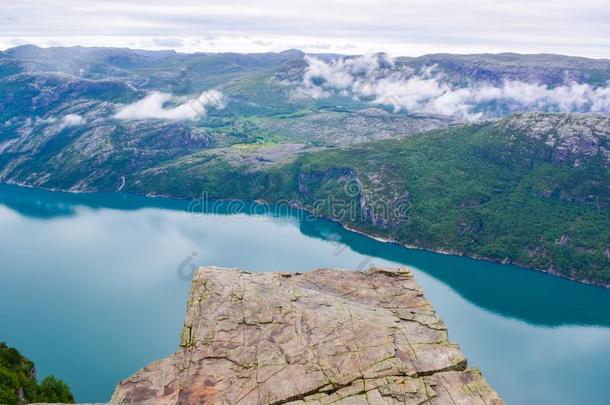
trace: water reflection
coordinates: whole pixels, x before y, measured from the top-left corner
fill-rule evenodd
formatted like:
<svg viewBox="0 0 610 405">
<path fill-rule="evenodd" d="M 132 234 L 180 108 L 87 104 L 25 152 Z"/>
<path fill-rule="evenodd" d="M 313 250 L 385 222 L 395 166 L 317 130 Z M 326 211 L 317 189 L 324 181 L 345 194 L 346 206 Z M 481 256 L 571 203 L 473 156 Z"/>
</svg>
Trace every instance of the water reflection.
<svg viewBox="0 0 610 405">
<path fill-rule="evenodd" d="M 434 254 L 424 251 L 404 248 L 396 244 L 380 242 L 359 234 L 346 231 L 339 225 L 331 221 L 313 218 L 302 211 L 253 203 L 228 201 L 197 205 L 194 214 L 212 213 L 222 215 L 244 213 L 268 216 L 291 223 L 297 223 L 301 232 L 305 235 L 346 246 L 358 253 L 413 266 L 447 285 L 464 298 L 475 305 L 501 315 L 522 320 L 531 324 L 547 326 L 572 325 L 587 325 L 610 326 L 610 290 L 584 285 L 515 266 L 495 264 L 465 258 Z M 46 219 L 74 216 L 79 206 L 95 209 L 109 208 L 127 211 L 148 208 L 160 208 L 179 211 L 194 210 L 191 202 L 182 200 L 154 198 L 116 193 L 78 194 L 45 191 L 0 184 L 0 203 L 25 216 L 38 219 Z"/>
</svg>

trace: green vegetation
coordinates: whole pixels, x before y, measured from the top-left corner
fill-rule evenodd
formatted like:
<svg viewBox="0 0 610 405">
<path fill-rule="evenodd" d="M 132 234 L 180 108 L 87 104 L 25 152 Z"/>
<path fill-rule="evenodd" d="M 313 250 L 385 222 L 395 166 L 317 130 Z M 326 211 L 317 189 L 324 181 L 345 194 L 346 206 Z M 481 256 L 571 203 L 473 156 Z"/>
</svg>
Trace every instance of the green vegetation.
<svg viewBox="0 0 610 405">
<path fill-rule="evenodd" d="M 38 384 L 36 380 L 36 372 L 34 363 L 21 355 L 16 349 L 9 347 L 4 343 L 0 343 L 0 403 L 5 404 L 18 404 L 21 402 L 48 402 L 75 403 L 74 398 L 70 391 L 68 386 L 62 381 L 53 376 L 47 376 Z"/>
<path fill-rule="evenodd" d="M 397 140 L 387 140 L 307 153 L 284 165 L 272 165 L 260 170 L 229 163 L 222 156 L 207 152 L 185 157 L 141 174 L 130 191 L 159 193 L 189 198 L 199 197 L 204 190 L 209 198 L 263 199 L 270 202 L 292 201 L 319 215 L 329 217 L 370 234 L 433 250 L 443 250 L 493 260 L 516 263 L 579 280 L 610 285 L 610 213 L 610 170 L 601 157 L 587 158 L 575 166 L 575 157 L 562 161 L 553 160 L 553 147 L 524 134 L 490 123 L 446 129 Z M 409 204 L 402 218 L 392 212 L 392 204 Z M 349 195 L 344 191 L 350 182 L 360 183 L 357 195 Z M 375 218 L 362 209 L 368 207 L 386 207 Z M 344 204 L 338 207 L 337 202 L 351 204 L 357 212 L 346 212 Z"/>
<path fill-rule="evenodd" d="M 448 130 L 398 141 L 385 141 L 307 156 L 301 163 L 301 172 L 324 171 L 340 166 L 353 169 L 363 184 L 364 191 L 378 201 L 391 201 L 394 195 L 408 195 L 410 208 L 404 221 L 381 228 L 361 219 L 347 222 L 369 233 L 391 238 L 400 242 L 436 250 L 448 250 L 474 256 L 516 263 L 557 273 L 567 277 L 604 284 L 610 283 L 610 259 L 606 251 L 610 246 L 610 169 L 598 158 L 591 159 L 574 168 L 572 161 L 557 163 L 549 159 L 549 148 L 521 134 L 506 134 L 489 124 Z"/>
</svg>

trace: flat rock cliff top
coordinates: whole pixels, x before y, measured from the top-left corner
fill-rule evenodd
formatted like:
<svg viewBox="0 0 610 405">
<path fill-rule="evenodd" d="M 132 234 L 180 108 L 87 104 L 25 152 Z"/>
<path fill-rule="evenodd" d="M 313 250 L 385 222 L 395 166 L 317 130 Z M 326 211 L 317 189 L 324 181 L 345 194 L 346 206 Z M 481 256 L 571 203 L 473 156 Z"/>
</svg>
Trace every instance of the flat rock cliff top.
<svg viewBox="0 0 610 405">
<path fill-rule="evenodd" d="M 198 270 L 194 276 L 179 350 L 175 354 L 151 364 L 119 383 L 112 398 L 112 403 L 179 404 L 475 404 L 497 405 L 504 403 L 476 369 L 468 368 L 465 356 L 456 344 L 449 341 L 446 328 L 407 269 L 390 269 L 372 268 L 364 272 L 321 269 L 304 273 L 249 273 L 233 269 L 206 267 Z"/>
</svg>

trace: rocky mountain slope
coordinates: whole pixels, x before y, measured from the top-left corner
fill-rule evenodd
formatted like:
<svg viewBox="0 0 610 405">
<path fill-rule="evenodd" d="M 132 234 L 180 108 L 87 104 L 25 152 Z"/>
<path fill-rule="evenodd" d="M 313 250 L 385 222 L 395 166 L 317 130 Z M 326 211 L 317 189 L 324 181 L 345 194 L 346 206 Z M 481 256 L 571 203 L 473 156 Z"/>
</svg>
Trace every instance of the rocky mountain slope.
<svg viewBox="0 0 610 405">
<path fill-rule="evenodd" d="M 580 82 L 604 84 L 610 79 L 610 61 L 605 59 L 595 59 L 548 54 L 532 54 L 524 55 L 513 53 L 501 53 L 499 54 L 459 55 L 445 54 L 438 54 L 426 55 L 415 58 L 399 58 L 399 60 L 415 68 L 423 66 L 436 64 L 442 67 L 450 75 L 460 79 L 467 77 L 499 83 L 508 79 L 548 84 L 550 85 L 564 83 L 566 79 Z"/>
<path fill-rule="evenodd" d="M 343 195 L 336 189 L 352 182 L 358 185 L 355 198 L 356 214 L 351 217 L 318 205 L 321 214 L 335 218 L 365 232 L 411 245 L 528 266 L 570 278 L 606 286 L 610 285 L 610 189 L 610 161 L 607 156 L 610 137 L 610 120 L 606 117 L 587 115 L 554 115 L 526 114 L 495 122 L 448 129 L 397 141 L 386 141 L 308 156 L 299 161 L 300 180 L 306 183 L 313 177 L 302 173 L 317 173 L 317 180 L 306 185 L 311 200 L 328 200 L 328 195 Z M 344 176 L 329 175 L 342 167 Z"/>
<path fill-rule="evenodd" d="M 104 48 L 39 48 L 27 46 L 0 52 L 0 181 L 73 191 L 123 191 L 188 198 L 236 198 L 274 202 L 288 202 L 367 233 L 409 245 L 527 266 L 573 279 L 605 286 L 610 285 L 610 266 L 608 144 L 610 101 L 610 61 L 547 55 L 429 55 L 416 58 L 391 58 L 384 56 L 305 55 L 298 51 L 263 54 L 185 54 Z"/>
<path fill-rule="evenodd" d="M 502 404 L 501 400 L 476 369 L 467 368 L 466 360 L 456 344 L 449 342 L 446 329 L 407 269 L 371 269 L 366 272 L 348 272 L 324 269 L 305 273 L 263 273 L 251 274 L 230 269 L 201 268 L 194 277 L 179 351 L 170 357 L 151 364 L 118 385 L 111 401 L 115 403 L 164 404 L 226 403 L 235 404 L 413 404 Z"/>
</svg>

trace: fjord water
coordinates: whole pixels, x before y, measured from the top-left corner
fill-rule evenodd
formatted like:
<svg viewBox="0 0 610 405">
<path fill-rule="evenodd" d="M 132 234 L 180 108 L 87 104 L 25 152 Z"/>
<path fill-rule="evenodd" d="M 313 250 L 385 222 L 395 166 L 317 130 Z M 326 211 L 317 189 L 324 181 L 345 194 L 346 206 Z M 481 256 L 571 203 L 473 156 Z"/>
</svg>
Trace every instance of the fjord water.
<svg viewBox="0 0 610 405">
<path fill-rule="evenodd" d="M 217 265 L 257 271 L 304 271 L 320 267 L 355 269 L 376 265 L 410 265 L 426 294 L 448 326 L 451 339 L 459 342 L 471 365 L 481 368 L 486 378 L 508 404 L 552 403 L 557 404 L 604 404 L 610 396 L 610 290 L 583 285 L 529 270 L 404 248 L 343 230 L 335 223 L 277 209 L 262 215 L 262 206 L 226 204 L 210 209 L 180 201 L 119 194 L 65 194 L 0 184 L 0 340 L 15 346 L 36 363 L 39 377 L 52 373 L 69 383 L 79 402 L 107 401 L 116 383 L 150 362 L 170 354 L 176 349 L 190 283 L 188 279 L 195 265 Z M 255 215 L 231 214 L 243 210 L 259 212 Z"/>
</svg>

